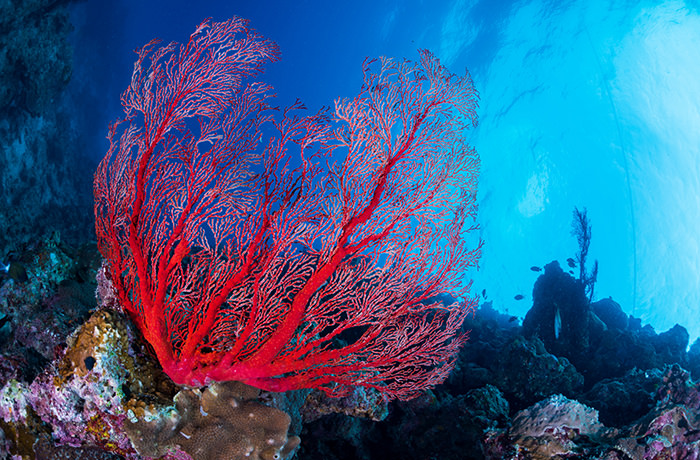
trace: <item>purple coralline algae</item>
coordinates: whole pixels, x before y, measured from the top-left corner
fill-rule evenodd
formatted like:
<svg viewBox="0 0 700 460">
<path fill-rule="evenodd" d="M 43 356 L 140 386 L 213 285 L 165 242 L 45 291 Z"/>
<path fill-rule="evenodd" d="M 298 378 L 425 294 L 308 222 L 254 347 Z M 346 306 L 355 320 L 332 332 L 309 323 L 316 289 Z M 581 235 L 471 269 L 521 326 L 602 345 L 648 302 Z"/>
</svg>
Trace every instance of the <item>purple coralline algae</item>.
<svg viewBox="0 0 700 460">
<path fill-rule="evenodd" d="M 70 344 L 62 358 L 39 374 L 30 384 L 11 379 L 0 390 L 0 415 L 7 426 L 32 425 L 39 421 L 51 427 L 52 440 L 58 445 L 75 447 L 96 446 L 129 458 L 134 458 L 130 441 L 121 428 L 125 417 L 122 407 L 130 388 L 137 381 L 130 375 L 134 368 L 134 360 L 124 347 L 128 342 L 126 327 L 117 314 L 99 311 L 69 338 Z"/>
</svg>

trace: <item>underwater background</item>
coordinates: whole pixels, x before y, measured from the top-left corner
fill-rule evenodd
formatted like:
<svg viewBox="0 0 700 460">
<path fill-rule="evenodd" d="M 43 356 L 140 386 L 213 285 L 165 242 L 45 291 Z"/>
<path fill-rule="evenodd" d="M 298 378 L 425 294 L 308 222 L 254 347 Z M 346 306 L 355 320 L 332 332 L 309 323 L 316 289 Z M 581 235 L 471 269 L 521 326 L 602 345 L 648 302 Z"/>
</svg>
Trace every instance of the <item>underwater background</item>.
<svg viewBox="0 0 700 460">
<path fill-rule="evenodd" d="M 72 15 L 74 68 L 68 91 L 75 92 L 76 104 L 91 122 L 96 144 L 90 149 L 96 162 L 106 150 L 105 126 L 120 115 L 118 97 L 130 77 L 136 49 L 155 37 L 168 41 L 185 39 L 195 24 L 208 17 L 219 20 L 235 15 L 250 19 L 252 27 L 281 46 L 282 58 L 266 68 L 265 79 L 275 87 L 281 106 L 299 98 L 312 111 L 354 94 L 359 86 L 362 59 L 381 56 L 416 59 L 419 47 L 431 50 L 455 74 L 468 69 L 480 94 L 479 125 L 470 141 L 482 158 L 479 196 L 479 219 L 485 244 L 480 272 L 474 274 L 476 291 L 484 290 L 497 308 L 522 318 L 527 310 L 536 274 L 529 268 L 573 256 L 577 242 L 569 235 L 573 207 L 587 208 L 594 231 L 589 257 L 600 265 L 596 288 L 598 298 L 612 297 L 623 309 L 663 331 L 680 322 L 689 332 L 692 341 L 700 335 L 700 315 L 694 314 L 700 302 L 700 248 L 695 228 L 700 219 L 700 143 L 698 125 L 700 90 L 696 84 L 700 22 L 695 2 L 500 2 L 457 1 L 453 2 L 350 2 L 340 5 L 310 2 L 202 2 L 154 2 L 84 3 Z"/>
<path fill-rule="evenodd" d="M 27 443 L 28 435 L 15 426 L 18 401 L 65 346 L 65 337 L 85 321 L 94 306 L 94 280 L 100 261 L 94 247 L 93 172 L 108 149 L 107 124 L 122 116 L 119 96 L 129 83 L 137 49 L 153 38 L 183 42 L 206 17 L 220 22 L 236 15 L 248 19 L 252 28 L 279 45 L 282 59 L 266 66 L 263 79 L 274 87 L 280 107 L 299 99 L 313 112 L 358 92 L 364 57 L 418 58 L 417 49 L 430 49 L 448 69 L 460 75 L 467 68 L 480 95 L 479 124 L 467 139 L 481 157 L 477 217 L 484 246 L 478 269 L 467 275 L 482 306 L 467 326 L 472 336 L 444 391 L 392 409 L 374 401 L 360 409 L 332 410 L 366 419 L 307 416 L 298 458 L 551 458 L 558 454 L 585 458 L 659 458 L 664 448 L 698 456 L 697 437 L 687 433 L 699 424 L 700 397 L 689 373 L 697 380 L 699 347 L 691 347 L 700 334 L 700 3 L 692 1 L 356 1 L 352 2 L 284 1 L 10 1 L 0 2 L 0 291 L 3 384 L 16 377 L 18 384 L 2 391 L 5 438 Z M 506 432 L 525 418 L 540 420 L 566 411 L 555 450 L 530 448 L 531 455 L 513 451 L 518 435 Z M 51 447 L 34 448 L 38 458 L 131 458 L 125 439 L 107 455 L 88 449 L 71 429 L 58 429 L 62 419 L 56 414 L 50 439 L 85 449 L 68 454 Z M 584 210 L 591 233 L 587 269 L 597 266 L 592 299 L 580 294 L 576 218 Z M 593 310 L 600 324 L 562 344 L 558 337 L 583 320 L 572 307 Z M 661 431 L 663 416 L 666 423 L 686 429 L 670 441 L 648 435 L 643 445 L 634 436 Z M 620 429 L 653 412 L 637 431 L 600 434 L 599 423 Z M 583 443 L 580 434 L 614 446 L 613 453 Z M 553 431 L 532 422 L 528 440 Z M 8 458 L 28 458 L 15 447 L 7 447 Z M 84 401 L 105 395 L 96 391 L 79 396 Z M 114 432 L 104 427 L 102 450 Z M 75 365 L 92 369 L 82 354 Z M 171 396 L 172 388 L 158 388 L 159 395 Z M 691 411 L 679 415 L 677 406 L 683 404 Z"/>
</svg>

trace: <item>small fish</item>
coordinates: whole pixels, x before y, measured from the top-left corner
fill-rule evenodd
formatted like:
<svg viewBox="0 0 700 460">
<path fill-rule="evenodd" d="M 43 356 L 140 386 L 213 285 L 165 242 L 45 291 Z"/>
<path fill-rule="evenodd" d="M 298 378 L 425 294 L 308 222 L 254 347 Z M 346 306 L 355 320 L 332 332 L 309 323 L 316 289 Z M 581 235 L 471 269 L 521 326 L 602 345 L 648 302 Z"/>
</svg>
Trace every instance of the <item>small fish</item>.
<svg viewBox="0 0 700 460">
<path fill-rule="evenodd" d="M 487 298 L 486 291 L 486 289 L 483 289 L 482 292 L 482 296 L 485 300 Z"/>
<path fill-rule="evenodd" d="M 554 333 L 555 339 L 558 339 L 561 331 L 562 323 L 560 312 L 558 308 L 557 308 L 555 313 L 554 324 Z"/>
<path fill-rule="evenodd" d="M 573 270 L 569 270 L 569 274 L 574 275 L 574 271 Z"/>
<path fill-rule="evenodd" d="M 1 262 L 0 263 L 0 271 L 2 271 L 6 273 L 8 273 L 10 268 L 10 264 L 5 264 Z"/>
<path fill-rule="evenodd" d="M 514 298 L 516 300 L 521 300 L 525 297 L 523 295 L 519 294 L 517 295 L 515 295 Z"/>
<path fill-rule="evenodd" d="M 508 321 L 509 322 L 511 323 L 517 321 L 518 317 L 514 316 L 511 316 Z"/>
<path fill-rule="evenodd" d="M 530 269 L 531 271 L 536 272 L 540 272 L 542 270 L 541 267 L 535 266 L 531 266 Z"/>
<path fill-rule="evenodd" d="M 567 258 L 567 263 L 570 268 L 574 268 L 576 267 L 576 263 L 573 258 Z"/>
</svg>

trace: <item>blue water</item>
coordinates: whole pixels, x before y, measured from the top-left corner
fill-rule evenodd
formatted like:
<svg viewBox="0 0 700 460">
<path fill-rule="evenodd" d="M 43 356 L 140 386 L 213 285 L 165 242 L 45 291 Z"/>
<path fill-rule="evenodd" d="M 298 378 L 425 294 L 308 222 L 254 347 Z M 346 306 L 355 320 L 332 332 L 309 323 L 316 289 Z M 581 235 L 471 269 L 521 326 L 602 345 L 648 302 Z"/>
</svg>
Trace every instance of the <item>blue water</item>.
<svg viewBox="0 0 700 460">
<path fill-rule="evenodd" d="M 331 104 L 334 98 L 352 96 L 360 86 L 362 59 L 382 55 L 413 59 L 417 48 L 430 48 L 454 73 L 468 67 L 481 94 L 480 125 L 470 138 L 483 160 L 479 195 L 481 234 L 486 243 L 479 273 L 474 273 L 476 293 L 484 290 L 496 308 L 522 317 L 531 305 L 532 286 L 538 274 L 529 269 L 556 260 L 563 262 L 577 251 L 570 229 L 573 207 L 587 208 L 594 230 L 589 259 L 600 263 L 596 298 L 612 296 L 627 311 L 662 331 L 679 322 L 689 330 L 692 341 L 700 335 L 700 79 L 700 16 L 697 2 L 654 2 L 472 1 L 448 1 L 373 1 L 351 2 L 301 1 L 213 1 L 85 2 L 75 6 L 75 65 L 71 89 L 75 98 L 84 100 L 85 129 L 95 133 L 93 146 L 97 161 L 108 148 L 104 135 L 108 121 L 120 117 L 119 95 L 128 84 L 136 49 L 156 36 L 166 41 L 184 41 L 207 16 L 219 21 L 236 14 L 249 19 L 252 27 L 279 44 L 283 59 L 267 68 L 265 80 L 275 86 L 282 106 L 299 97 L 312 111 Z"/>
</svg>

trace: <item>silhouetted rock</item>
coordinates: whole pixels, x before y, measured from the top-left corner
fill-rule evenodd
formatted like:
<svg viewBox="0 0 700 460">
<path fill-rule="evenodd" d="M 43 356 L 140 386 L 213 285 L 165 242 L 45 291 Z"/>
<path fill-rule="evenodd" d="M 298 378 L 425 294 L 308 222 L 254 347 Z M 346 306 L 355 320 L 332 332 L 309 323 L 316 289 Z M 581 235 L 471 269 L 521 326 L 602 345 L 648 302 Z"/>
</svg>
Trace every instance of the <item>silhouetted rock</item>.
<svg viewBox="0 0 700 460">
<path fill-rule="evenodd" d="M 607 378 L 620 378 L 628 371 L 635 368 L 644 370 L 662 367 L 663 363 L 659 360 L 654 347 L 651 342 L 651 337 L 643 333 L 635 333 L 628 331 L 621 331 L 617 329 L 612 329 L 604 332 L 589 351 L 589 360 L 582 365 L 581 371 L 585 373 L 586 379 L 586 388 L 591 388 L 595 383 Z"/>
<path fill-rule="evenodd" d="M 376 456 L 371 458 L 399 458 L 409 460 L 421 460 L 433 458 L 448 459 L 473 459 L 482 458 L 481 440 L 485 430 L 503 427 L 508 418 L 509 406 L 502 393 L 495 386 L 489 385 L 455 397 L 446 393 L 435 393 L 435 398 L 428 404 L 424 404 L 427 400 L 420 398 L 416 401 L 401 402 L 397 404 L 396 410 L 386 422 L 386 435 L 391 441 L 391 449 L 387 449 L 388 454 L 382 457 Z"/>
<path fill-rule="evenodd" d="M 682 366 L 686 365 L 687 359 L 686 351 L 689 343 L 689 335 L 686 329 L 682 326 L 675 324 L 672 328 L 665 332 L 658 334 L 652 342 L 656 351 L 660 356 L 660 360 L 666 364 L 678 363 Z"/>
<path fill-rule="evenodd" d="M 608 328 L 622 330 L 627 329 L 629 319 L 627 314 L 623 311 L 621 306 L 611 298 L 607 298 L 598 301 L 591 304 L 591 308 L 598 318 L 599 318 L 605 323 Z"/>
<path fill-rule="evenodd" d="M 584 291 L 584 286 L 581 282 L 562 270 L 558 262 L 554 261 L 544 266 L 544 274 L 537 279 L 533 289 L 533 305 L 526 315 L 523 322 L 523 335 L 529 338 L 535 336 L 540 338 L 548 351 L 558 356 L 566 357 L 575 365 L 587 359 L 587 351 L 589 344 L 589 324 L 590 306 Z"/>
<path fill-rule="evenodd" d="M 583 377 L 565 357 L 557 357 L 547 351 L 541 341 L 535 337 L 528 340 L 521 337 L 516 337 L 494 357 L 494 381 L 496 386 L 504 392 L 510 402 L 516 409 L 525 407 L 551 395 L 559 393 L 572 396 L 576 390 L 582 387 L 584 381 Z"/>
<path fill-rule="evenodd" d="M 687 353 L 687 369 L 691 372 L 692 378 L 696 380 L 700 380 L 700 339 L 696 339 L 694 343 L 690 347 Z"/>
<path fill-rule="evenodd" d="M 515 317 L 500 313 L 493 309 L 491 302 L 485 302 L 478 309 L 473 317 L 469 317 L 464 325 L 464 329 L 469 331 L 469 339 L 460 352 L 455 367 L 443 386 L 454 394 L 461 394 L 494 382 L 494 374 L 496 358 L 501 355 L 502 351 L 515 337 L 520 335 L 520 327 Z"/>
<path fill-rule="evenodd" d="M 643 371 L 635 368 L 628 372 L 623 377 L 616 379 L 606 379 L 597 383 L 580 398 L 581 402 L 596 408 L 599 412 L 600 421 L 607 426 L 621 427 L 638 419 L 651 410 L 655 404 L 654 392 L 662 382 L 662 371 L 658 369 Z"/>
</svg>

